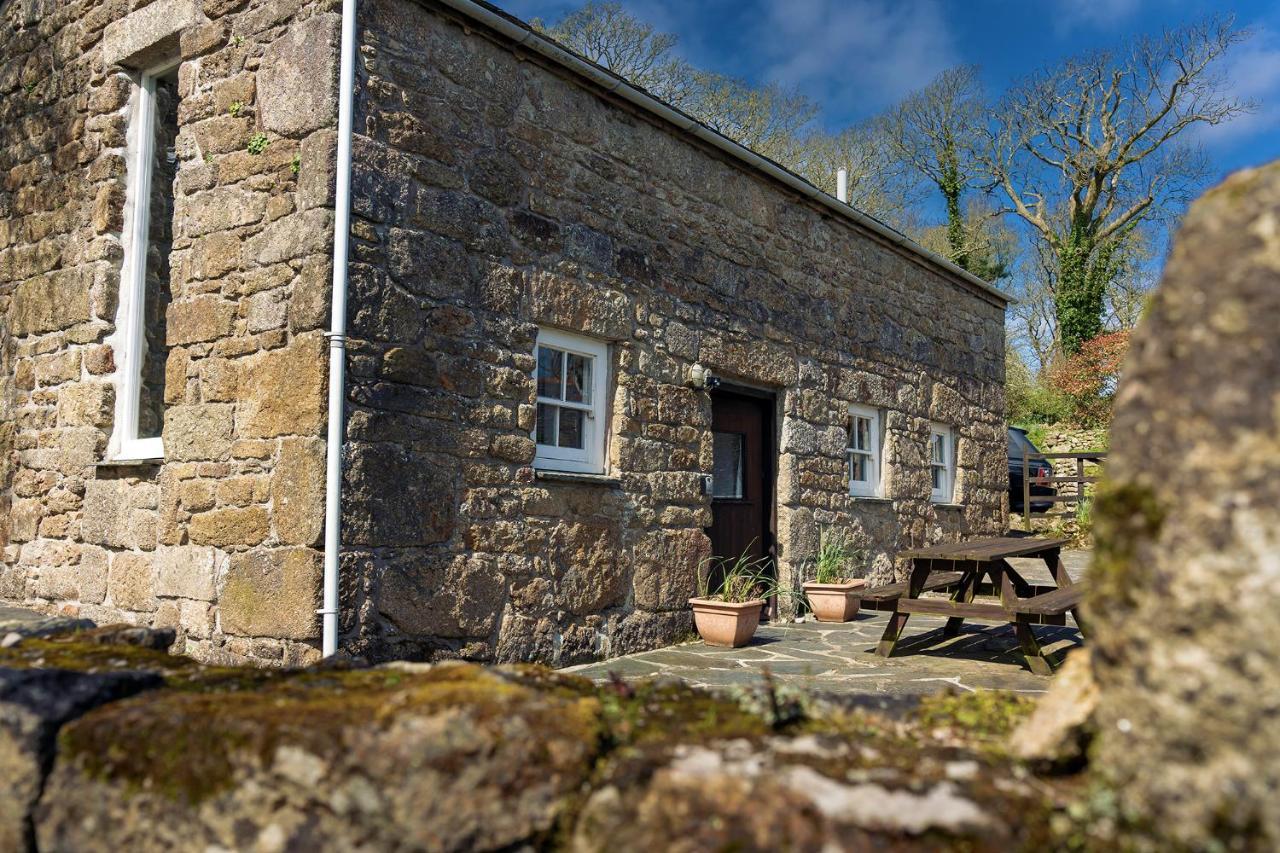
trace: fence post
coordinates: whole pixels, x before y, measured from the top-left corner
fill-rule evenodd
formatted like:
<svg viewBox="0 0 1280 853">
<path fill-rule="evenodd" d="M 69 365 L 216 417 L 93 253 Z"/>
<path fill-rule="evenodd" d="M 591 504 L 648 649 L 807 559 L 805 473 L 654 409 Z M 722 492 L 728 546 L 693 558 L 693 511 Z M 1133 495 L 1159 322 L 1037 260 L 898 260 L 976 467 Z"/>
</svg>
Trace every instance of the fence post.
<svg viewBox="0 0 1280 853">
<path fill-rule="evenodd" d="M 1031 532 L 1031 513 L 1029 468 L 1029 455 L 1024 449 L 1023 458 L 1023 484 L 1024 512 L 1024 528 L 1027 532 Z"/>
</svg>

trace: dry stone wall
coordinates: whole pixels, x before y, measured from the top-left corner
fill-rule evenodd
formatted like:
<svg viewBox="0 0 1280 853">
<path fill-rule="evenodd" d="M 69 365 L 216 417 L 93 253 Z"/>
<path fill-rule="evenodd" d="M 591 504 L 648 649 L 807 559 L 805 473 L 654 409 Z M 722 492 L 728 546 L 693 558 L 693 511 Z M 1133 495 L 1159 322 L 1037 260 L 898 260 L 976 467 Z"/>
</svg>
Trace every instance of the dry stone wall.
<svg viewBox="0 0 1280 853">
<path fill-rule="evenodd" d="M 708 553 L 709 502 L 699 482 L 711 470 L 710 397 L 688 386 L 688 370 L 698 361 L 728 379 L 775 392 L 778 430 L 777 532 L 783 581 L 798 583 L 825 527 L 844 529 L 871 553 L 870 574 L 882 580 L 894 575 L 893 553 L 905 546 L 1003 530 L 1006 480 L 1003 404 L 1003 306 L 999 299 L 951 277 L 550 66 L 431 5 L 402 0 L 362 3 L 361 89 L 357 109 L 343 602 L 352 647 L 374 655 L 452 653 L 476 659 L 533 660 L 564 664 L 651 647 L 686 635 L 697 566 Z M 609 472 L 616 484 L 552 483 L 535 475 L 533 351 L 539 324 L 591 336 L 611 343 Z M 848 496 L 845 423 L 851 402 L 886 410 L 885 501 Z M 959 471 L 954 507 L 931 504 L 927 453 L 930 420 L 956 425 Z"/>
<path fill-rule="evenodd" d="M 314 658 L 323 481 L 327 296 L 330 266 L 338 15 L 329 0 L 14 0 L 0 9 L 0 452 L 0 598 L 96 619 L 178 628 L 180 650 L 205 658 L 299 663 Z M 170 308 L 166 320 L 164 464 L 106 465 L 120 375 L 119 304 L 129 147 L 128 128 L 137 71 L 181 57 Z"/>
<path fill-rule="evenodd" d="M 484 667 L 453 661 L 428 664 L 399 662 L 363 669 L 324 667 L 278 673 L 207 666 L 156 650 L 169 632 L 106 629 L 28 639 L 0 649 L 0 841 L 6 852 L 89 850 L 166 851 L 259 850 L 602 851 L 738 849 L 816 851 L 1058 850 L 1082 837 L 1062 806 L 1075 795 L 1079 777 L 1035 776 L 1001 754 L 998 731 L 1023 715 L 1029 700 L 993 694 L 927 697 L 917 710 L 898 702 L 874 713 L 854 702 L 758 685 L 723 694 L 700 691 L 667 679 L 621 688 L 532 667 Z"/>
</svg>

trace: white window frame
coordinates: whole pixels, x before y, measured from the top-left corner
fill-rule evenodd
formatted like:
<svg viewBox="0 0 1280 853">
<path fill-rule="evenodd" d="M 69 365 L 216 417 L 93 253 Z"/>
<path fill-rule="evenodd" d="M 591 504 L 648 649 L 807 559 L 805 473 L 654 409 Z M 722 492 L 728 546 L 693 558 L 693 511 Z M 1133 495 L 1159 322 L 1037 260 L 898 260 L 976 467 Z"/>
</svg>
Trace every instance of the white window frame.
<svg viewBox="0 0 1280 853">
<path fill-rule="evenodd" d="M 540 328 L 535 346 L 533 375 L 536 389 L 539 351 L 543 346 L 592 359 L 591 402 L 587 404 L 537 396 L 536 403 L 583 411 L 583 450 L 538 444 L 536 415 L 532 434 L 536 447 L 534 467 L 539 469 L 579 473 L 602 474 L 605 468 L 605 441 L 607 434 L 607 396 L 609 369 L 609 348 L 607 342 L 549 328 Z"/>
<path fill-rule="evenodd" d="M 173 72 L 180 63 L 175 59 L 141 73 L 135 86 L 127 136 L 130 154 L 123 229 L 124 257 L 121 270 L 114 349 L 117 356 L 117 386 L 114 427 L 109 447 L 110 458 L 114 460 L 164 459 L 163 439 L 159 436 L 140 438 L 138 432 L 142 366 L 145 346 L 144 311 L 146 265 L 150 226 L 150 198 L 155 129 L 155 90 L 157 79 Z"/>
<path fill-rule="evenodd" d="M 954 499 L 955 473 L 955 454 L 954 427 L 939 423 L 931 423 L 928 451 L 928 462 L 930 470 L 931 500 L 935 503 L 952 503 Z M 943 458 L 940 465 L 934 458 L 933 450 L 937 437 L 942 439 Z M 939 488 L 932 488 L 932 471 L 940 466 L 943 474 Z"/>
<path fill-rule="evenodd" d="M 877 497 L 881 495 L 883 445 L 881 424 L 882 414 L 879 409 L 856 404 L 849 406 L 849 435 L 847 445 L 848 482 L 849 494 L 856 497 Z M 853 441 L 856 434 L 856 421 L 860 418 L 869 421 L 869 434 L 870 448 L 866 450 L 853 448 Z M 853 458 L 855 454 L 865 456 L 867 460 L 868 481 L 853 480 Z"/>
</svg>

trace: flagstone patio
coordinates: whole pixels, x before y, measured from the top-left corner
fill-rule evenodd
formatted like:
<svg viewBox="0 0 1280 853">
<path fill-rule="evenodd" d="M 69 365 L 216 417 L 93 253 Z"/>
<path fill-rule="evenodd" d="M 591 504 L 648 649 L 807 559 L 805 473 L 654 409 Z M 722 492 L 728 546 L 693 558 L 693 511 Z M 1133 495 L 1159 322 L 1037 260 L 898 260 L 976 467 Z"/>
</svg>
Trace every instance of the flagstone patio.
<svg viewBox="0 0 1280 853">
<path fill-rule="evenodd" d="M 1011 626 L 966 623 L 958 637 L 943 638 L 944 617 L 912 616 L 892 658 L 884 659 L 874 653 L 889 614 L 872 612 L 862 613 L 852 622 L 841 624 L 807 622 L 762 625 L 750 645 L 737 649 L 713 648 L 699 641 L 567 669 L 598 681 L 620 678 L 676 677 L 696 686 L 722 688 L 755 683 L 767 668 L 776 681 L 827 694 L 868 694 L 890 696 L 919 696 L 952 687 L 959 690 L 1003 689 L 1037 694 L 1046 690 L 1050 680 L 1027 669 Z M 1044 626 L 1035 628 L 1047 656 L 1056 661 L 1083 641 L 1073 621 L 1064 627 Z M 1030 582 L 1048 582 L 1048 575 L 1039 561 L 1010 560 Z M 1073 578 L 1080 578 L 1088 561 L 1087 551 L 1064 552 L 1064 559 Z"/>
</svg>

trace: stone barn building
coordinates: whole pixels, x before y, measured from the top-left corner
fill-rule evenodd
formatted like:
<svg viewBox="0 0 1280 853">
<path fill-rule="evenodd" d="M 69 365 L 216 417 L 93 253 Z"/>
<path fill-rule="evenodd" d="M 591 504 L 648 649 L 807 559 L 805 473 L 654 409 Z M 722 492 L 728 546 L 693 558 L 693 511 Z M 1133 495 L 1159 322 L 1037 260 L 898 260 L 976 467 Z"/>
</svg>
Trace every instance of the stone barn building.
<svg viewBox="0 0 1280 853">
<path fill-rule="evenodd" d="M 484 5 L 464 0 L 360 0 L 357 15 L 348 260 L 334 277 L 342 7 L 336 0 L 2 0 L 0 13 L 0 600 L 102 620 L 176 627 L 180 649 L 205 660 L 293 664 L 318 658 L 325 527 L 329 341 L 334 280 L 346 280 L 339 613 L 342 647 L 374 658 L 455 654 L 471 659 L 566 664 L 654 647 L 687 636 L 695 577 L 710 555 L 769 554 L 784 585 L 801 582 L 824 529 L 842 531 L 867 550 L 870 575 L 890 578 L 897 549 L 1002 530 L 1006 517 L 1002 293 Z"/>
</svg>

